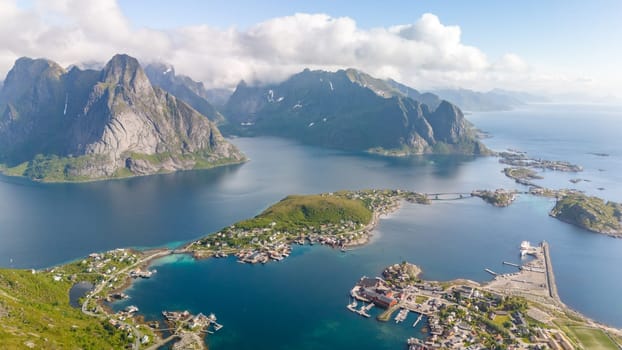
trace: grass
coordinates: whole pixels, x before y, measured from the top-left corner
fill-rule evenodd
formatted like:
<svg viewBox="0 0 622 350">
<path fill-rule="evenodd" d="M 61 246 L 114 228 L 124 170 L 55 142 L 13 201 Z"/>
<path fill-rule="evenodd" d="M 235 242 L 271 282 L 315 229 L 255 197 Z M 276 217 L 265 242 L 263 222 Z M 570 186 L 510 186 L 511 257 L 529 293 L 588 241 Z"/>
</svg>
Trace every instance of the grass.
<svg viewBox="0 0 622 350">
<path fill-rule="evenodd" d="M 303 228 L 325 224 L 333 224 L 338 225 L 346 221 L 351 221 L 358 224 L 367 224 L 371 221 L 372 213 L 361 200 L 345 198 L 337 195 L 296 195 L 287 197 L 252 219 L 239 222 L 235 226 L 249 230 L 256 228 L 262 228 L 269 227 L 275 222 L 274 229 L 290 231 Z"/>
<path fill-rule="evenodd" d="M 509 315 L 498 315 L 491 321 L 495 324 L 500 327 L 505 327 L 502 325 L 506 322 L 511 322 Z"/>
<path fill-rule="evenodd" d="M 16 166 L 8 168 L 4 171 L 6 175 L 15 176 L 24 176 L 37 181 L 49 182 L 72 181 L 76 182 L 89 180 L 87 176 L 76 175 L 80 169 L 106 161 L 105 157 L 96 155 L 85 155 L 77 157 L 59 157 L 55 155 L 42 155 L 40 154 L 30 161 L 22 163 Z"/>
<path fill-rule="evenodd" d="M 68 293 L 73 283 L 65 278 L 60 281 L 54 281 L 51 273 L 40 272 L 33 275 L 30 270 L 18 270 L 0 269 L 0 330 L 0 342 L 3 348 L 11 349 L 16 348 L 25 348 L 27 343 L 41 349 L 122 349 L 126 345 L 125 334 L 113 328 L 105 321 L 84 315 L 80 310 L 70 306 Z"/>
<path fill-rule="evenodd" d="M 608 336 L 603 330 L 585 325 L 584 323 L 574 321 L 567 319 L 557 319 L 553 322 L 560 330 L 564 332 L 571 341 L 579 345 L 584 349 L 597 350 L 619 350 L 619 348 Z"/>
<path fill-rule="evenodd" d="M 504 172 L 508 177 L 516 179 L 541 179 L 544 177 L 540 176 L 539 176 L 537 172 L 531 169 L 523 167 L 509 167 L 504 169 Z"/>
<path fill-rule="evenodd" d="M 584 349 L 597 350 L 619 350 L 618 346 L 600 329 L 577 325 L 566 324 L 562 329 L 568 336 L 577 341 L 582 345 Z"/>
<path fill-rule="evenodd" d="M 75 157 L 61 157 L 54 155 L 38 155 L 33 159 L 13 167 L 7 167 L 0 164 L 0 171 L 9 176 L 23 176 L 35 181 L 50 182 L 82 182 L 103 179 L 102 177 L 91 177 L 84 175 L 79 175 L 83 169 L 91 167 L 96 168 L 100 165 L 104 166 L 109 160 L 105 155 L 86 155 Z M 190 165 L 194 164 L 193 169 L 208 169 L 228 164 L 239 163 L 247 159 L 221 158 L 212 160 L 208 158 L 209 154 L 205 152 L 201 152 L 182 154 L 175 154 L 168 152 L 153 154 L 132 153 L 125 155 L 137 160 L 144 160 L 157 167 L 159 165 L 170 159 L 177 159 L 183 161 L 187 161 Z M 131 177 L 137 175 L 125 167 L 119 167 L 109 178 L 120 178 Z"/>
<path fill-rule="evenodd" d="M 25 162 L 10 168 L 5 169 L 5 174 L 11 176 L 23 176 L 23 175 L 26 170 L 28 166 L 28 162 Z"/>
<path fill-rule="evenodd" d="M 415 303 L 420 304 L 422 304 L 429 300 L 429 297 L 427 296 L 421 295 L 417 295 L 415 299 Z"/>
</svg>

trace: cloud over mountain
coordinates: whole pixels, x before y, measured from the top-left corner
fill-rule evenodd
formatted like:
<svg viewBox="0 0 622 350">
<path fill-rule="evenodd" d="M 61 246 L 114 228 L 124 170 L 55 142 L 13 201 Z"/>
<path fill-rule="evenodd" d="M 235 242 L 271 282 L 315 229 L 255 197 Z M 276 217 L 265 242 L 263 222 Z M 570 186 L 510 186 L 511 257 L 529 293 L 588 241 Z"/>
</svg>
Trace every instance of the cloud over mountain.
<svg viewBox="0 0 622 350">
<path fill-rule="evenodd" d="M 178 72 L 202 81 L 209 87 L 234 86 L 241 78 L 250 83 L 280 81 L 304 68 L 335 70 L 347 67 L 357 68 L 382 78 L 390 77 L 419 88 L 460 87 L 486 89 L 501 85 L 506 88 L 554 87 L 558 78 L 538 75 L 516 54 L 509 53 L 496 59 L 489 58 L 482 50 L 461 42 L 461 29 L 457 26 L 444 25 L 434 14 L 423 14 L 415 23 L 368 29 L 359 28 L 354 19 L 347 17 L 335 18 L 325 14 L 298 14 L 270 19 L 245 29 L 232 28 L 218 29 L 207 24 L 163 30 L 136 27 L 125 17 L 115 0 L 100 0 L 95 2 L 75 0 L 57 0 L 39 1 L 29 8 L 18 7 L 16 0 L 0 0 L 0 76 L 6 74 L 16 58 L 21 56 L 48 57 L 65 64 L 102 61 L 116 53 L 123 52 L 139 57 L 143 61 L 165 61 L 174 65 Z"/>
</svg>

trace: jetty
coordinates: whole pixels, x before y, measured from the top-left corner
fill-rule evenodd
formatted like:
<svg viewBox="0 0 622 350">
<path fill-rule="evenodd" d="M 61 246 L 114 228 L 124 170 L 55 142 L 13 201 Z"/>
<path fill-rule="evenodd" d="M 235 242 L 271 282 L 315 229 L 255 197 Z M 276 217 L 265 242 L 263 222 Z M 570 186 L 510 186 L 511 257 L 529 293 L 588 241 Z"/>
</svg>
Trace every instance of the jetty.
<svg viewBox="0 0 622 350">
<path fill-rule="evenodd" d="M 495 272 L 488 268 L 486 268 L 483 270 L 495 276 L 496 276 L 499 274 Z"/>
<path fill-rule="evenodd" d="M 544 257 L 547 284 L 550 297 L 555 299 L 560 300 L 558 293 L 550 257 L 549 248 L 548 242 L 544 241 L 541 244 L 542 250 Z"/>
<path fill-rule="evenodd" d="M 357 311 L 356 306 L 357 308 L 357 301 L 355 300 L 353 301 L 349 304 L 346 306 L 348 310 L 349 310 L 356 313 Z"/>
<path fill-rule="evenodd" d="M 424 314 L 422 313 L 420 313 L 419 316 L 413 324 L 412 327 L 416 327 L 419 322 L 423 319 Z"/>
<path fill-rule="evenodd" d="M 521 268 L 521 266 L 517 264 L 505 261 L 503 261 L 503 264 L 506 265 L 512 266 L 514 267 Z"/>
<path fill-rule="evenodd" d="M 374 304 L 373 303 L 369 303 L 368 305 L 363 304 L 358 310 L 357 308 L 358 304 L 356 300 L 353 300 L 352 303 L 351 303 L 346 306 L 348 310 L 352 311 L 352 312 L 360 315 L 367 318 L 371 317 L 371 315 L 367 312 L 369 311 L 373 308 Z"/>
</svg>

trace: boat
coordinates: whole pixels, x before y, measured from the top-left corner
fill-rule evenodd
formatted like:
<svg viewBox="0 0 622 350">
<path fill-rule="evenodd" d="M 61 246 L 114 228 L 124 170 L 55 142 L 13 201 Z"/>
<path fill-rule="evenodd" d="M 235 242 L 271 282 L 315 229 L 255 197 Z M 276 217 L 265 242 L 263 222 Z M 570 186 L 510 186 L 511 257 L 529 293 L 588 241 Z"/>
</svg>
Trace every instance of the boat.
<svg viewBox="0 0 622 350">
<path fill-rule="evenodd" d="M 531 246 L 529 241 L 522 241 L 520 247 L 520 251 L 521 257 L 525 256 L 531 249 Z"/>
<path fill-rule="evenodd" d="M 349 304 L 348 303 L 347 307 L 350 311 L 355 312 L 357 312 L 356 308 L 357 306 L 357 302 L 358 301 L 354 300 Z"/>
<path fill-rule="evenodd" d="M 131 314 L 132 313 L 138 312 L 139 311 L 138 307 L 134 306 L 135 305 L 130 305 L 125 308 L 125 311 Z"/>
<path fill-rule="evenodd" d="M 404 321 L 407 317 L 410 311 L 410 310 L 403 308 L 405 309 L 401 309 L 395 318 L 395 323 L 399 323 Z"/>
</svg>

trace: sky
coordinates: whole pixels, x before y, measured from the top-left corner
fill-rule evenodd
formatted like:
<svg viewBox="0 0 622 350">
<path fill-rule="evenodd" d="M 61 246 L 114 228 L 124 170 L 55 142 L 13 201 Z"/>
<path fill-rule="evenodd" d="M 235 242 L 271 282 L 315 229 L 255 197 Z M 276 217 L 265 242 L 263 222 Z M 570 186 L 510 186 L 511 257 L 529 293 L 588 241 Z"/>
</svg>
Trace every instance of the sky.
<svg viewBox="0 0 622 350">
<path fill-rule="evenodd" d="M 465 88 L 482 91 L 498 88 L 546 94 L 581 94 L 622 97 L 622 70 L 618 65 L 622 52 L 622 0 L 565 1 L 557 0 L 486 1 L 480 0 L 401 0 L 370 1 L 322 0 L 309 1 L 263 0 L 194 1 L 132 0 L 0 0 L 0 77 L 4 77 L 19 56 L 50 58 L 65 66 L 76 63 L 104 63 L 117 52 L 135 56 L 143 63 L 162 61 L 172 64 L 177 72 L 204 82 L 206 86 L 232 88 L 242 79 L 251 84 L 278 82 L 305 68 L 330 70 L 357 68 L 380 78 L 392 78 L 418 89 Z"/>
</svg>

